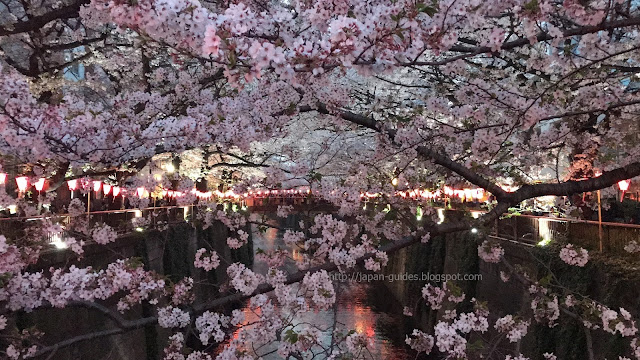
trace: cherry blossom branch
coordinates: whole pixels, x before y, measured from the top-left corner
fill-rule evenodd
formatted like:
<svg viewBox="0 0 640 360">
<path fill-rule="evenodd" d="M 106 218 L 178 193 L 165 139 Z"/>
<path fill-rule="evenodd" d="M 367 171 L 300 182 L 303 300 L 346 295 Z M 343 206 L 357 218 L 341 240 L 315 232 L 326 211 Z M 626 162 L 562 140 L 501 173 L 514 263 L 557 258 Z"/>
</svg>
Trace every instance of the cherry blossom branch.
<svg viewBox="0 0 640 360">
<path fill-rule="evenodd" d="M 70 346 L 79 342 L 93 340 L 99 338 L 121 334 L 133 330 L 141 328 L 148 325 L 154 324 L 157 320 L 155 317 L 147 317 L 132 321 L 127 321 L 117 328 L 94 332 L 73 337 L 57 343 L 40 349 L 32 356 L 36 357 Z"/>
<path fill-rule="evenodd" d="M 32 16 L 29 20 L 12 24 L 9 26 L 0 27 L 0 36 L 4 36 L 33 31 L 40 29 L 51 21 L 73 18 L 78 16 L 80 6 L 87 4 L 91 1 L 89 0 L 80 0 L 69 5 L 63 6 L 57 9 L 55 9 L 38 16 Z"/>
<path fill-rule="evenodd" d="M 436 61 L 424 61 L 404 62 L 398 63 L 403 66 L 439 66 L 447 64 L 454 61 L 463 59 L 485 53 L 489 53 L 493 52 L 492 48 L 488 46 L 474 47 L 468 47 L 460 45 L 454 45 L 448 51 L 458 52 L 464 54 Z M 634 17 L 619 20 L 615 20 L 597 25 L 580 27 L 562 32 L 562 37 L 565 38 L 621 28 L 640 25 L 640 17 Z M 510 50 L 531 44 L 529 38 L 522 38 L 506 42 L 499 48 L 502 50 Z M 554 38 L 547 32 L 539 32 L 535 38 L 539 42 L 551 40 Z"/>
<path fill-rule="evenodd" d="M 494 183 L 488 180 L 477 173 L 452 160 L 441 152 L 425 146 L 418 146 L 416 149 L 420 155 L 456 173 L 475 185 L 483 188 L 493 194 L 498 199 L 502 198 L 506 193 L 504 190 Z M 383 129 L 382 124 L 372 118 L 361 115 L 348 111 L 339 111 L 337 115 L 343 119 L 353 123 L 375 131 L 386 134 L 391 139 L 395 138 L 396 131 L 392 129 Z M 323 114 L 331 114 L 324 104 L 318 104 L 316 110 L 308 106 L 299 107 L 299 112 L 316 111 Z"/>
</svg>

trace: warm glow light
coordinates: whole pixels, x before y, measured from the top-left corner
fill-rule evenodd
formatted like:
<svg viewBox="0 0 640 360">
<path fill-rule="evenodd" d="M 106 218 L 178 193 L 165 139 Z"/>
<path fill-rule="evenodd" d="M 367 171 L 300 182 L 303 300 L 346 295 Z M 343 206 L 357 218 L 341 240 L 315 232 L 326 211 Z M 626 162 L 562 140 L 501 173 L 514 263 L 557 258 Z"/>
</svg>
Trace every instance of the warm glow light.
<svg viewBox="0 0 640 360">
<path fill-rule="evenodd" d="M 21 177 L 17 177 L 16 179 L 16 183 L 18 188 L 20 192 L 25 192 L 28 186 L 28 177 L 23 176 Z"/>
<path fill-rule="evenodd" d="M 45 182 L 45 178 L 40 178 L 34 185 L 37 191 L 41 192 L 44 188 Z"/>
<path fill-rule="evenodd" d="M 93 189 L 95 193 L 99 192 L 102 186 L 102 183 L 99 181 L 94 181 L 93 184 Z"/>
<path fill-rule="evenodd" d="M 625 194 L 625 193 L 629 188 L 631 181 L 630 179 L 626 179 L 628 180 L 623 180 L 617 183 L 620 189 L 622 192 L 620 200 L 620 202 L 623 202 Z"/>
<path fill-rule="evenodd" d="M 464 193 L 465 200 L 472 200 L 473 196 L 473 192 L 475 192 L 471 189 L 463 189 Z"/>
<path fill-rule="evenodd" d="M 538 246 L 546 246 L 551 243 L 551 239 L 547 238 L 545 239 L 544 239 L 537 243 Z"/>
<path fill-rule="evenodd" d="M 111 192 L 112 188 L 112 186 L 108 184 L 103 184 L 103 192 L 105 196 L 109 194 Z"/>
<path fill-rule="evenodd" d="M 6 181 L 7 175 L 6 173 L 0 173 L 0 185 L 4 185 Z"/>
<path fill-rule="evenodd" d="M 631 182 L 630 178 L 629 180 L 623 180 L 619 182 L 618 183 L 619 189 L 622 191 L 627 191 L 629 188 Z"/>
<path fill-rule="evenodd" d="M 391 183 L 393 186 L 397 186 L 398 184 L 398 178 L 393 178 L 391 182 Z"/>
<path fill-rule="evenodd" d="M 120 190 L 122 189 L 118 188 L 120 187 L 114 186 L 112 190 L 113 190 L 113 196 L 116 197 L 120 194 Z"/>
<path fill-rule="evenodd" d="M 175 171 L 175 166 L 171 163 L 166 163 L 165 165 L 165 169 L 167 173 L 174 173 Z"/>
<path fill-rule="evenodd" d="M 77 189 L 78 185 L 78 180 L 76 179 L 71 180 L 67 181 L 67 184 L 70 191 L 73 191 Z"/>
<path fill-rule="evenodd" d="M 545 243 L 544 241 L 552 238 L 553 237 L 552 228 L 550 225 L 550 220 L 541 218 L 538 221 L 539 234 L 538 234 L 540 239 L 543 239 L 537 244 L 544 247 L 549 242 Z"/>
</svg>

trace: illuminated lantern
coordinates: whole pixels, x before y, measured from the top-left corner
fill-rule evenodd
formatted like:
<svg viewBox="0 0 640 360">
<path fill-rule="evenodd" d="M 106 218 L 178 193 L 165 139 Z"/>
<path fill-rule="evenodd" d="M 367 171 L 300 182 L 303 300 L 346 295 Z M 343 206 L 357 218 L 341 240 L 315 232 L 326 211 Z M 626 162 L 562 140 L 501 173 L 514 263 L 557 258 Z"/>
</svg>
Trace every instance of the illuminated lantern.
<svg viewBox="0 0 640 360">
<path fill-rule="evenodd" d="M 71 199 L 73 199 L 74 191 L 77 189 L 78 185 L 78 181 L 77 179 L 67 180 L 67 184 L 71 194 Z"/>
<path fill-rule="evenodd" d="M 624 198 L 625 193 L 629 188 L 631 181 L 630 179 L 626 179 L 628 180 L 623 180 L 619 182 L 618 183 L 619 188 L 621 191 L 622 192 L 620 202 L 622 202 Z"/>
<path fill-rule="evenodd" d="M 40 178 L 34 185 L 37 191 L 41 192 L 44 188 L 45 183 L 45 179 L 44 178 Z"/>
<path fill-rule="evenodd" d="M 463 189 L 464 193 L 465 201 L 467 201 L 472 200 L 473 196 L 473 190 L 471 189 L 465 188 L 467 189 Z"/>
<path fill-rule="evenodd" d="M 93 184 L 93 188 L 94 192 L 98 193 L 100 190 L 102 186 L 102 183 L 99 181 L 94 181 Z"/>
<path fill-rule="evenodd" d="M 145 192 L 145 188 L 143 187 L 138 187 L 137 189 L 137 193 L 138 197 L 142 198 Z"/>
<path fill-rule="evenodd" d="M 619 182 L 618 183 L 619 189 L 624 192 L 627 191 L 630 185 L 631 180 L 623 180 Z"/>
<path fill-rule="evenodd" d="M 77 189 L 78 185 L 78 180 L 76 179 L 71 180 L 67 181 L 67 184 L 70 191 L 73 191 Z"/>
<path fill-rule="evenodd" d="M 19 192 L 25 192 L 28 187 L 28 177 L 23 176 L 21 177 L 17 177 L 16 179 L 16 183 L 19 190 Z"/>
<path fill-rule="evenodd" d="M 105 196 L 109 194 L 111 192 L 112 186 L 108 184 L 103 184 L 102 188 L 103 190 L 103 192 Z"/>
<path fill-rule="evenodd" d="M 4 185 L 6 181 L 7 175 L 6 173 L 0 173 L 0 185 Z"/>
<path fill-rule="evenodd" d="M 120 188 L 116 186 L 114 186 L 113 189 L 113 196 L 116 197 L 120 194 Z"/>
<path fill-rule="evenodd" d="M 170 198 L 174 197 L 174 191 L 170 190 L 168 192 L 169 199 Z"/>
</svg>

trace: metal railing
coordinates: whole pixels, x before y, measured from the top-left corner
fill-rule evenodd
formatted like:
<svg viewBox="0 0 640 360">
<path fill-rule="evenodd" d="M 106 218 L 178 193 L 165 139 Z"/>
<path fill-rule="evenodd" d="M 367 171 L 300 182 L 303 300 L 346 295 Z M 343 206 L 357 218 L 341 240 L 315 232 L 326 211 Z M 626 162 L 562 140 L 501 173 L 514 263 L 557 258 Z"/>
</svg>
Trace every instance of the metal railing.
<svg viewBox="0 0 640 360">
<path fill-rule="evenodd" d="M 632 241 L 640 242 L 640 225 L 568 219 L 528 215 L 516 215 L 496 220 L 490 230 L 490 236 L 500 239 L 514 241 L 522 244 L 531 245 L 552 241 L 567 241 L 591 250 L 601 250 L 608 253 L 621 254 L 628 254 L 623 248 Z M 181 221 L 190 221 L 194 215 L 194 205 L 187 206 L 161 206 L 142 209 L 131 209 L 96 211 L 79 215 L 88 217 L 90 225 L 103 223 L 118 229 L 128 229 L 120 234 L 133 230 L 131 226 L 123 226 L 131 223 L 134 218 L 149 217 L 153 225 Z M 243 199 L 238 208 L 246 206 L 253 211 L 271 211 L 281 205 L 309 205 L 320 206 L 324 204 L 310 197 L 285 194 Z M 8 235 L 24 228 L 29 222 L 48 219 L 65 227 L 71 219 L 70 214 L 55 215 L 0 217 L 0 234 Z M 54 243 L 69 235 L 65 233 L 50 233 L 47 242 Z"/>
<path fill-rule="evenodd" d="M 530 245 L 541 244 L 552 241 L 566 241 L 590 250 L 601 250 L 606 253 L 619 254 L 629 254 L 623 249 L 632 241 L 640 242 L 640 225 L 632 224 L 604 222 L 570 219 L 566 219 L 528 215 L 517 215 L 496 220 L 491 230 L 491 235 L 498 238 L 510 240 Z"/>
</svg>

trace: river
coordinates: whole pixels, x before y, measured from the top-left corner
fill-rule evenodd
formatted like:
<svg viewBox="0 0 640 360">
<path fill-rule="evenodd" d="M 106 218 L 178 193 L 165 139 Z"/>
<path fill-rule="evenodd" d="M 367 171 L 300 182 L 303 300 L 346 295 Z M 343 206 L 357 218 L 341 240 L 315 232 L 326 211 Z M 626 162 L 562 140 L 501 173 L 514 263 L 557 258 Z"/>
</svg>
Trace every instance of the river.
<svg viewBox="0 0 640 360">
<path fill-rule="evenodd" d="M 325 311 L 303 313 L 296 317 L 294 322 L 305 323 L 310 323 L 321 328 L 329 328 L 334 324 L 341 324 L 340 328 L 351 329 L 366 335 L 369 340 L 369 353 L 366 358 L 397 360 L 415 358 L 415 354 L 404 343 L 406 334 L 410 333 L 413 328 L 410 319 L 402 315 L 402 305 L 395 300 L 383 283 L 343 282 L 336 282 L 336 308 Z M 254 225 L 253 234 L 253 242 L 254 250 L 263 249 L 287 248 L 282 238 L 283 232 L 272 228 L 262 234 Z M 264 275 L 268 267 L 265 263 L 256 261 L 253 270 Z M 263 357 L 263 360 L 280 359 L 276 352 Z M 288 271 L 292 272 L 296 270 L 295 266 L 292 262 L 285 265 Z M 330 337 L 327 333 L 327 338 L 322 340 L 330 343 Z M 262 353 L 267 353 L 274 349 L 263 349 Z M 245 313 L 251 313 L 245 307 Z"/>
</svg>

